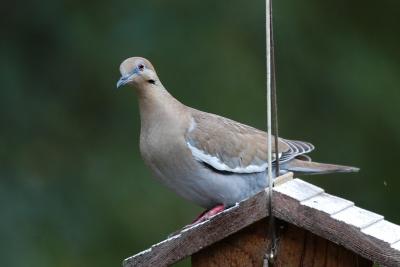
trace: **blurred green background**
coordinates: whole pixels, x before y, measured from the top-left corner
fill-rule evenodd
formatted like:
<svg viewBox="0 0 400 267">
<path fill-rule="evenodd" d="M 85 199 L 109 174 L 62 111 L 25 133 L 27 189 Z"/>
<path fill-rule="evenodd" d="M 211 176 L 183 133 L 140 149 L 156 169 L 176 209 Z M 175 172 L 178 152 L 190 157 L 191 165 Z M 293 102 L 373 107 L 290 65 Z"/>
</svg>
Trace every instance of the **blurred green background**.
<svg viewBox="0 0 400 267">
<path fill-rule="evenodd" d="M 264 44 L 264 1 L 187 1 L 183 0 L 109 1 L 70 1 L 29 0 L 4 2 L 0 11 L 1 30 L 0 49 L 0 122 L 0 257 L 2 266 L 120 266 L 123 259 L 163 239 L 171 232 L 190 222 L 201 209 L 179 198 L 152 179 L 138 152 L 139 117 L 135 93 L 132 89 L 114 90 L 119 74 L 118 68 L 121 61 L 129 56 L 145 56 L 153 62 L 161 79 L 170 92 L 187 105 L 232 118 L 259 128 L 265 129 Z M 385 215 L 388 220 L 400 223 L 399 203 L 400 185 L 397 169 L 400 146 L 400 74 L 400 30 L 399 1 L 391 0 L 375 1 L 315 0 L 303 1 L 287 0 L 274 2 L 280 129 L 281 136 L 310 141 L 318 148 L 312 155 L 315 160 L 359 166 L 363 170 L 358 174 L 305 177 L 308 181 L 321 186 L 331 193 L 352 200 L 362 207 Z"/>
</svg>

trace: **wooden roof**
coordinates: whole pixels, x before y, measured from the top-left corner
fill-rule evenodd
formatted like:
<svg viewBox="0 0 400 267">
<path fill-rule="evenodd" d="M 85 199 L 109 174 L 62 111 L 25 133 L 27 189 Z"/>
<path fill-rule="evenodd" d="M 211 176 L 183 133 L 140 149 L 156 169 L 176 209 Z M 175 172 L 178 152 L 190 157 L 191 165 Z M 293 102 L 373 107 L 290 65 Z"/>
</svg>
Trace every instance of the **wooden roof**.
<svg viewBox="0 0 400 267">
<path fill-rule="evenodd" d="M 335 243 L 342 245 L 348 249 L 368 259 L 385 266 L 400 266 L 400 226 L 384 220 L 383 216 L 355 206 L 351 201 L 325 193 L 323 189 L 299 179 L 293 179 L 274 187 L 273 200 L 273 213 L 277 218 L 300 227 Z M 243 201 L 215 216 L 209 220 L 185 229 L 146 250 L 124 260 L 123 267 L 140 266 L 163 266 L 172 264 L 230 235 L 263 218 L 268 216 L 266 206 L 267 192 L 263 191 L 252 197 Z"/>
</svg>

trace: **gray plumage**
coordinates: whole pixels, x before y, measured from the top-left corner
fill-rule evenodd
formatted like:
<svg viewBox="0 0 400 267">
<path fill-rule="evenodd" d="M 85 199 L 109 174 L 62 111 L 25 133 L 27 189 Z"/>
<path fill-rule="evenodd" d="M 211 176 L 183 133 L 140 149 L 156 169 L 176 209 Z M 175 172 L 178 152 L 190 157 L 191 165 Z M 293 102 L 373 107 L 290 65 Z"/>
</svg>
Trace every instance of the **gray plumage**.
<svg viewBox="0 0 400 267">
<path fill-rule="evenodd" d="M 230 206 L 264 189 L 267 185 L 266 177 L 267 163 L 267 151 L 266 132 L 254 128 L 214 114 L 204 112 L 185 106 L 168 93 L 158 78 L 154 68 L 149 61 L 143 58 L 134 57 L 126 60 L 122 63 L 120 69 L 122 76 L 117 85 L 118 87 L 129 84 L 134 86 L 138 95 L 141 121 L 140 146 L 141 155 L 158 180 L 184 198 L 206 208 L 210 208 L 220 204 Z M 278 159 L 281 167 L 281 173 L 292 171 L 296 173 L 313 174 L 337 172 L 356 172 L 358 168 L 344 166 L 311 162 L 311 158 L 307 154 L 315 148 L 312 144 L 301 141 L 295 141 L 279 138 L 278 147 L 272 146 L 272 153 L 278 149 L 279 159 L 273 154 L 273 167 Z"/>
</svg>

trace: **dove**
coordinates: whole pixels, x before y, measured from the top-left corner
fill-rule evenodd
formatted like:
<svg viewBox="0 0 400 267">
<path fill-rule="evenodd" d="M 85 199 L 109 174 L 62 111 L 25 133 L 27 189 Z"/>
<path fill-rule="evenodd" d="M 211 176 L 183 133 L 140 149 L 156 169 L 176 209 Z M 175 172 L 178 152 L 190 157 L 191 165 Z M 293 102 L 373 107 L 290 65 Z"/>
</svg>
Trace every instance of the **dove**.
<svg viewBox="0 0 400 267">
<path fill-rule="evenodd" d="M 206 209 L 194 222 L 203 221 L 231 206 L 265 189 L 268 185 L 266 174 L 267 168 L 275 168 L 276 162 L 280 163 L 280 175 L 292 171 L 295 175 L 306 174 L 321 174 L 339 172 L 358 172 L 358 168 L 354 167 L 313 162 L 308 155 L 314 148 L 311 143 L 286 139 L 279 137 L 277 146 L 267 147 L 267 133 L 252 127 L 218 115 L 201 111 L 185 105 L 172 96 L 162 84 L 152 64 L 147 59 L 139 57 L 132 57 L 123 61 L 120 67 L 121 77 L 117 83 L 117 88 L 128 85 L 134 88 L 138 98 L 141 125 L 140 130 L 140 152 L 143 159 L 157 180 L 183 198 L 196 204 Z M 267 154 L 270 149 L 273 153 L 273 162 L 271 167 L 267 165 Z M 278 149 L 278 159 L 274 156 Z"/>
</svg>

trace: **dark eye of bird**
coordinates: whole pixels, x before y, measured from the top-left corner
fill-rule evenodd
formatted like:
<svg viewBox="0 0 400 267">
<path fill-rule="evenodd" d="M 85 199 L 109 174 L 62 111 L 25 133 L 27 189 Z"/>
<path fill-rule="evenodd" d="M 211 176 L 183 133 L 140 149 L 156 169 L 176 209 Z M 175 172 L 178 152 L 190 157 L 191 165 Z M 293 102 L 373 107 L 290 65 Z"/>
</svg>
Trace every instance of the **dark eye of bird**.
<svg viewBox="0 0 400 267">
<path fill-rule="evenodd" d="M 138 66 L 139 70 L 142 71 L 144 70 L 144 66 L 145 65 L 141 64 L 139 65 Z"/>
</svg>

